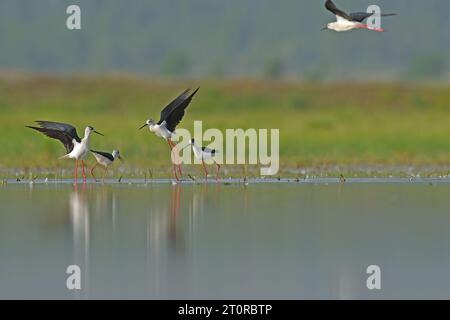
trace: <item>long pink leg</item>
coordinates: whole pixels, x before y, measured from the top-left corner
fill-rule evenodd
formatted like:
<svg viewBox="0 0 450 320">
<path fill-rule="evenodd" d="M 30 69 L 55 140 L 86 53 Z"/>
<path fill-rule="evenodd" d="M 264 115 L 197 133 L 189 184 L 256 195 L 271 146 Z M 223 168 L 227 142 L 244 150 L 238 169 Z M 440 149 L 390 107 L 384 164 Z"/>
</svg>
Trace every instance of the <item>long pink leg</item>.
<svg viewBox="0 0 450 320">
<path fill-rule="evenodd" d="M 202 165 L 205 172 L 205 179 L 207 182 L 208 178 L 208 171 L 207 170 L 204 162 L 202 158 Z"/>
<path fill-rule="evenodd" d="M 85 171 L 84 160 L 81 160 L 82 165 L 82 169 L 83 181 L 86 182 L 86 175 Z"/>
<path fill-rule="evenodd" d="M 179 179 L 176 172 L 176 166 L 175 164 L 171 165 L 173 166 L 173 174 L 176 180 L 179 181 Z M 172 154 L 172 150 L 173 148 L 170 142 L 170 139 L 167 140 L 170 148 Z"/>
<path fill-rule="evenodd" d="M 172 150 L 176 148 L 176 145 L 172 142 L 170 138 L 167 140 L 170 142 Z M 178 170 L 180 177 L 182 176 L 181 163 L 179 163 L 178 166 Z M 177 160 L 179 160 L 178 153 L 177 154 Z"/>
<path fill-rule="evenodd" d="M 97 162 L 92 168 L 90 172 L 95 181 L 97 181 L 97 179 L 94 174 L 94 170 L 98 164 Z"/>
<path fill-rule="evenodd" d="M 218 181 L 220 177 L 219 173 L 220 171 L 220 166 L 221 168 L 220 163 L 219 165 L 216 161 L 215 163 L 217 166 L 216 180 Z"/>
<path fill-rule="evenodd" d="M 378 32 L 383 32 L 386 31 L 382 28 L 369 28 L 368 25 L 364 24 L 362 24 L 357 27 L 357 28 L 370 30 Z"/>
<path fill-rule="evenodd" d="M 75 168 L 74 177 L 75 183 L 77 183 L 78 177 L 78 160 L 76 160 Z"/>
</svg>

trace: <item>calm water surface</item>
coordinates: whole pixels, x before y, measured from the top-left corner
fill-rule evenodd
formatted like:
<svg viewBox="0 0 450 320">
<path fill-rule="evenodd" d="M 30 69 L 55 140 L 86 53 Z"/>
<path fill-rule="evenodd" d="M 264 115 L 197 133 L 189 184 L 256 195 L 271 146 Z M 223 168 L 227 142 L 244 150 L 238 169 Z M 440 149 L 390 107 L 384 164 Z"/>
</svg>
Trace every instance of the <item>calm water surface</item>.
<svg viewBox="0 0 450 320">
<path fill-rule="evenodd" d="M 72 299 L 107 298 L 238 299 L 242 298 L 299 299 L 309 298 L 332 299 L 355 298 L 450 298 L 450 184 L 405 183 L 291 184 L 210 185 L 185 185 L 155 184 L 80 185 L 76 188 L 69 184 L 10 184 L 0 188 L 0 298 L 55 298 Z M 82 273 L 82 291 L 69 291 L 66 287 L 66 267 L 74 264 L 80 266 Z M 366 288 L 366 267 L 375 264 L 382 270 L 381 291 L 371 291 Z"/>
</svg>

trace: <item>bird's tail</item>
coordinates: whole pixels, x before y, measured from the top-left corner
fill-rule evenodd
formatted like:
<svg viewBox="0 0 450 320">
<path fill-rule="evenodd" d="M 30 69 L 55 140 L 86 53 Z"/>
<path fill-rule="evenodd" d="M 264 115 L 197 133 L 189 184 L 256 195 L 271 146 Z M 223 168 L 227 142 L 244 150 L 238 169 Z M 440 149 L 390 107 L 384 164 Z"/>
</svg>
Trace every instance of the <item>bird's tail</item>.
<svg viewBox="0 0 450 320">
<path fill-rule="evenodd" d="M 69 154 L 67 154 L 58 158 L 60 160 L 69 158 Z"/>
</svg>

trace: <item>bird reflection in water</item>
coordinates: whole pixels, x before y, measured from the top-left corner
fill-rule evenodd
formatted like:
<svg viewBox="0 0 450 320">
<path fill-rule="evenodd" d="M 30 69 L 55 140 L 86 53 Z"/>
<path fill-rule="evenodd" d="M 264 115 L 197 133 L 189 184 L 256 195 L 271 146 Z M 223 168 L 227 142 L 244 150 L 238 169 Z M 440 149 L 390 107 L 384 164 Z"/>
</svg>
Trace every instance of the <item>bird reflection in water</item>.
<svg viewBox="0 0 450 320">
<path fill-rule="evenodd" d="M 71 264 L 79 266 L 81 270 L 81 290 L 74 290 L 74 298 L 79 299 L 87 299 L 92 291 L 90 285 L 90 275 L 93 268 L 93 264 L 91 260 L 91 256 L 95 257 L 92 235 L 94 229 L 103 228 L 106 230 L 111 230 L 113 236 L 116 232 L 117 208 L 116 194 L 107 186 L 98 186 L 82 184 L 79 188 L 78 184 L 74 184 L 74 189 L 69 195 L 70 225 L 71 225 L 73 241 L 73 257 L 67 265 Z"/>
<path fill-rule="evenodd" d="M 182 200 L 183 188 L 181 185 L 170 186 L 170 195 L 169 202 L 160 202 L 147 211 L 147 232 L 146 255 L 146 267 L 148 291 L 157 294 L 151 298 L 163 298 L 170 294 L 166 291 L 173 287 L 177 287 L 176 283 L 183 280 L 186 274 L 180 274 L 180 270 L 184 270 L 185 250 L 186 248 L 180 220 L 180 213 L 184 207 Z"/>
<path fill-rule="evenodd" d="M 188 287 L 189 275 L 189 249 L 193 235 L 190 225 L 193 219 L 196 206 L 196 191 L 191 195 L 191 189 L 178 184 L 170 187 L 170 193 L 167 203 L 160 202 L 158 206 L 152 208 L 147 214 L 147 275 L 149 292 L 157 293 L 151 298 L 179 297 L 183 297 L 186 293 L 183 289 Z"/>
<path fill-rule="evenodd" d="M 90 233 L 90 224 L 88 203 L 86 195 L 86 184 L 83 184 L 80 191 L 77 184 L 75 184 L 74 189 L 69 198 L 70 216 L 73 238 L 73 264 L 79 266 L 81 270 L 81 290 L 74 290 L 75 298 L 88 298 L 89 284 Z"/>
<path fill-rule="evenodd" d="M 180 253 L 184 251 L 184 245 L 182 235 L 181 227 L 179 226 L 179 222 L 180 208 L 182 192 L 182 186 L 177 185 L 171 188 L 171 196 L 169 210 L 169 229 L 168 233 L 169 239 L 169 244 L 171 251 L 175 252 Z"/>
</svg>

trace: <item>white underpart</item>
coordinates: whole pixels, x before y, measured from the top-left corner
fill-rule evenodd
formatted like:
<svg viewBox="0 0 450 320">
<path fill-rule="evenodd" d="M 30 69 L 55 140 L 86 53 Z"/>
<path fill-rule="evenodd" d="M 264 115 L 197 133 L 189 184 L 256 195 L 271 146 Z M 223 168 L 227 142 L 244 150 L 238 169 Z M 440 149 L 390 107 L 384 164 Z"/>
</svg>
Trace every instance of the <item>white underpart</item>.
<svg viewBox="0 0 450 320">
<path fill-rule="evenodd" d="M 352 21 L 350 21 L 342 17 L 338 16 L 336 16 L 337 21 L 332 23 L 328 23 L 328 29 L 330 29 L 338 32 L 342 32 L 351 30 L 356 28 L 364 24 L 358 22 Z"/>
<path fill-rule="evenodd" d="M 160 125 L 157 124 L 149 125 L 149 130 L 158 136 L 163 138 L 167 140 L 168 139 L 172 138 L 172 137 L 174 133 L 173 133 L 166 128 L 166 123 L 164 120 L 162 124 Z"/>
<path fill-rule="evenodd" d="M 213 158 L 215 154 L 213 154 L 211 149 L 207 148 L 204 149 L 206 150 L 201 150 L 203 149 L 194 143 L 192 144 L 191 144 L 194 154 L 195 157 L 200 160 L 204 160 L 211 159 Z"/>
<path fill-rule="evenodd" d="M 94 153 L 93 151 L 93 154 L 99 164 L 105 167 L 107 167 L 113 163 L 110 159 L 105 157 L 100 154 Z"/>
<path fill-rule="evenodd" d="M 74 147 L 72 151 L 61 158 L 64 159 L 68 158 L 72 159 L 81 160 L 85 159 L 85 158 L 89 152 L 89 150 L 90 136 L 91 132 L 87 127 L 85 131 L 85 137 L 80 141 L 82 142 L 78 142 L 74 139 L 73 141 Z"/>
</svg>

